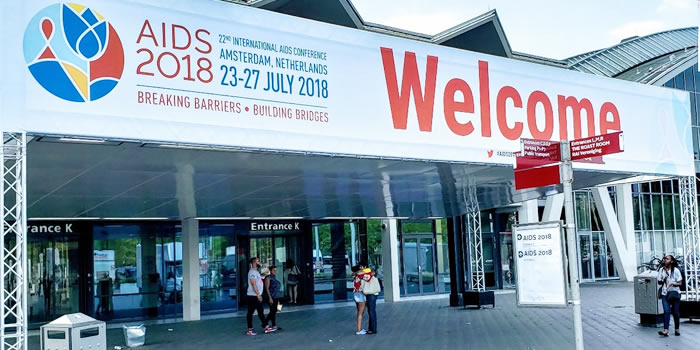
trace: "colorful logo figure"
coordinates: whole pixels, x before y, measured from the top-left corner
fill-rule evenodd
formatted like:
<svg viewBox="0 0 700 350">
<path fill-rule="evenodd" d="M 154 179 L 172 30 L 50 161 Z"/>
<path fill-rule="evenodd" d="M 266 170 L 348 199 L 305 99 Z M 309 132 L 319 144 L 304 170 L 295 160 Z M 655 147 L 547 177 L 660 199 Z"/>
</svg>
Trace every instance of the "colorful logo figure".
<svg viewBox="0 0 700 350">
<path fill-rule="evenodd" d="M 69 101 L 80 102 L 92 101 L 102 98 L 115 88 L 123 72 L 124 64 L 124 53 L 121 41 L 112 25 L 107 22 L 99 13 L 85 6 L 72 3 L 66 4 L 55 4 L 41 10 L 30 20 L 24 35 L 24 52 L 25 60 L 32 75 L 40 85 L 55 96 Z"/>
</svg>

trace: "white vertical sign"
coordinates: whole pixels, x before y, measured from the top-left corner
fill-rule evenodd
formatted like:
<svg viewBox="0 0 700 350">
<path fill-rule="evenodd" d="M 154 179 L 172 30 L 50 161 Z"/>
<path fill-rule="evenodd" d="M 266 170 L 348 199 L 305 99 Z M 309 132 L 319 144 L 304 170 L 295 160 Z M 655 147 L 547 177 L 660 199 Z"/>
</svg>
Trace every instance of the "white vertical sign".
<svg viewBox="0 0 700 350">
<path fill-rule="evenodd" d="M 563 248 L 562 233 L 562 225 L 560 221 L 513 226 L 514 258 L 516 262 L 516 289 L 518 306 L 566 307 L 567 303 Z"/>
</svg>

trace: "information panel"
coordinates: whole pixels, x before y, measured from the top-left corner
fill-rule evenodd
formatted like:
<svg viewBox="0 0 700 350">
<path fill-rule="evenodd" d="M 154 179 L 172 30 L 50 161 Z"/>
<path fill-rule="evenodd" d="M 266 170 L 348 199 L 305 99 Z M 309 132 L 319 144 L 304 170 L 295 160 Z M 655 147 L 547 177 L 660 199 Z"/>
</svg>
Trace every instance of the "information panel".
<svg viewBox="0 0 700 350">
<path fill-rule="evenodd" d="M 516 263 L 516 289 L 518 306 L 524 306 L 567 307 L 565 271 L 562 238 L 563 234 L 561 221 L 548 222 L 513 226 L 514 246 L 514 256 Z"/>
</svg>

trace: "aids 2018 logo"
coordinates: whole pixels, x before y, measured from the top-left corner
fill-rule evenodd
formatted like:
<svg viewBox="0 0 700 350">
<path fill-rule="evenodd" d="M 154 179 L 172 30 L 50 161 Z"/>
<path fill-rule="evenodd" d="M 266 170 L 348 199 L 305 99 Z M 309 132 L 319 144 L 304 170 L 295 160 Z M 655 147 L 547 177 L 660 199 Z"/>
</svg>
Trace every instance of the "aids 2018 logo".
<svg viewBox="0 0 700 350">
<path fill-rule="evenodd" d="M 124 51 L 120 39 L 112 25 L 101 15 L 92 9 L 82 5 L 71 3 L 51 5 L 39 11 L 30 21 L 25 31 L 23 44 L 25 60 L 32 75 L 39 84 L 50 93 L 65 100 L 76 102 L 94 101 L 103 97 L 114 89 L 122 76 L 124 65 Z"/>
</svg>

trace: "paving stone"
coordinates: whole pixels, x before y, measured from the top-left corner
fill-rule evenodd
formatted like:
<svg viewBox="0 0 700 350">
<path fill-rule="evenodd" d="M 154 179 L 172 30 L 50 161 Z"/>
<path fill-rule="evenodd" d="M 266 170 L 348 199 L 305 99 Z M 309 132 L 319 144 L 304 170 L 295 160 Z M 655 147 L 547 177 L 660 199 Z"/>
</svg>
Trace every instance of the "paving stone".
<svg viewBox="0 0 700 350">
<path fill-rule="evenodd" d="M 378 335 L 358 336 L 354 334 L 355 307 L 349 306 L 278 313 L 278 324 L 285 329 L 272 334 L 263 334 L 255 317 L 254 322 L 259 335 L 254 337 L 245 336 L 245 317 L 240 317 L 147 326 L 147 344 L 141 350 L 165 349 L 169 350 L 192 349 L 206 350 L 215 349 L 364 349 L 499 349 L 574 349 L 571 309 L 516 308 L 514 293 L 496 295 L 496 308 L 470 309 L 447 307 L 448 299 L 438 299 L 378 304 Z M 662 348 L 685 349 L 700 349 L 700 324 L 682 320 L 681 331 L 683 336 L 662 338 L 657 335 L 657 329 L 638 326 L 639 318 L 634 312 L 633 287 L 631 283 L 611 282 L 582 285 L 584 340 L 587 349 L 655 349 Z M 125 345 L 121 329 L 109 329 L 108 334 L 108 349 Z M 39 336 L 30 337 L 30 349 L 39 349 Z"/>
</svg>

